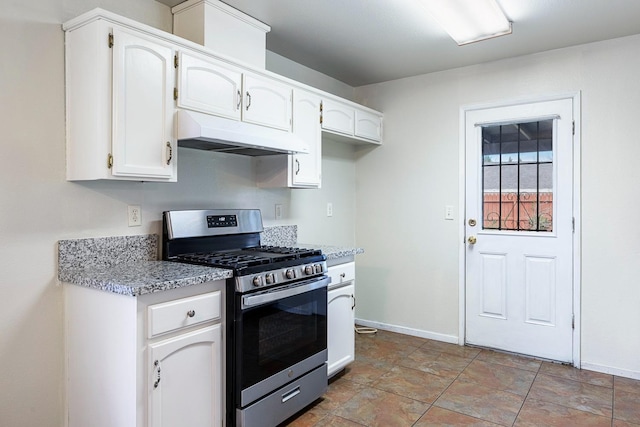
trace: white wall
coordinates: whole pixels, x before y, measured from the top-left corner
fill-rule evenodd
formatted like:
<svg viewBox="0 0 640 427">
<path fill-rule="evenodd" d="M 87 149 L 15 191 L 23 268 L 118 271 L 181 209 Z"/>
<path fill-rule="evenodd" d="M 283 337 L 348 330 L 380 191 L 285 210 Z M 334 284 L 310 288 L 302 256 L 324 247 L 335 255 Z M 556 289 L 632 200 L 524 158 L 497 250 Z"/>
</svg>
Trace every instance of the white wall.
<svg viewBox="0 0 640 427">
<path fill-rule="evenodd" d="M 635 225 L 640 206 L 638 195 L 640 144 L 637 128 L 640 100 L 640 36 L 625 38 L 378 84 L 356 89 L 356 96 L 368 105 L 384 112 L 384 145 L 378 149 L 357 154 L 356 166 L 357 186 L 356 236 L 358 245 L 366 248 L 366 253 L 358 258 L 358 300 L 357 317 L 397 326 L 416 329 L 420 333 L 451 338 L 458 336 L 458 256 L 459 242 L 458 226 L 462 213 L 459 204 L 459 108 L 464 105 L 571 91 L 582 91 L 582 349 L 582 362 L 585 367 L 640 378 L 640 287 L 637 282 L 640 275 L 640 233 Z M 444 205 L 456 205 L 456 221 L 444 221 Z"/>
<path fill-rule="evenodd" d="M 178 150 L 178 183 L 165 184 L 132 182 L 65 182 L 64 49 L 61 23 L 93 8 L 100 7 L 164 30 L 172 30 L 170 9 L 154 0 L 11 0 L 0 7 L 0 34 L 3 44 L 0 71 L 0 120 L 2 131 L 0 142 L 0 274 L 0 426 L 61 426 L 63 422 L 63 313 L 61 289 L 56 279 L 57 241 L 61 239 L 154 233 L 160 233 L 160 219 L 162 210 L 215 207 L 256 207 L 262 209 L 266 225 L 299 223 L 299 233 L 307 242 L 354 244 L 354 165 L 352 148 L 328 143 L 323 169 L 326 179 L 322 189 L 314 199 L 313 190 L 257 189 L 251 158 L 182 149 Z M 333 200 L 337 208 L 332 219 L 312 226 L 306 219 L 317 214 L 323 200 Z M 126 212 L 128 204 L 140 204 L 142 211 L 143 226 L 134 228 L 127 227 Z M 274 203 L 290 207 L 282 221 L 274 221 Z M 102 361 L 96 360 L 96 370 Z"/>
</svg>

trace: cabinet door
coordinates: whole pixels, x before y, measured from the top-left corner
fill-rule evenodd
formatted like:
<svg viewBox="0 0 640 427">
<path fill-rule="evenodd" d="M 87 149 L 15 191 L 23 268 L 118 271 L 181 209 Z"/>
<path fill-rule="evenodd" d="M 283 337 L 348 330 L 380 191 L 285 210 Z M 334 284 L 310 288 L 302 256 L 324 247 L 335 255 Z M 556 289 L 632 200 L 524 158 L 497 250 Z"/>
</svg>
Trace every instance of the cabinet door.
<svg viewBox="0 0 640 427">
<path fill-rule="evenodd" d="M 354 135 L 354 118 L 355 112 L 354 108 L 340 103 L 329 100 L 324 100 L 322 108 L 322 129 L 346 135 Z"/>
<path fill-rule="evenodd" d="M 355 286 L 352 281 L 352 284 L 337 288 L 328 291 L 328 375 L 331 376 L 343 368 L 355 359 L 355 335 L 354 331 L 355 321 Z"/>
<path fill-rule="evenodd" d="M 220 427 L 222 420 L 222 403 L 221 399 L 222 385 L 221 368 L 222 364 L 221 325 L 217 324 L 150 345 L 148 363 L 149 427 L 185 426 L 194 427 Z"/>
<path fill-rule="evenodd" d="M 241 102 L 242 96 L 241 92 L 242 76 L 241 72 L 213 61 L 181 52 L 179 58 L 178 101 L 179 107 L 239 120 L 241 115 Z"/>
<path fill-rule="evenodd" d="M 355 136 L 372 140 L 378 142 L 382 141 L 382 124 L 381 117 L 375 114 L 369 112 L 356 109 L 355 112 Z"/>
<path fill-rule="evenodd" d="M 292 155 L 292 182 L 293 186 L 313 187 L 318 188 L 321 184 L 321 135 L 320 112 L 320 104 L 321 100 L 319 96 L 310 92 L 296 89 L 293 95 L 293 132 L 302 139 L 309 144 L 309 153 L 303 154 Z"/>
<path fill-rule="evenodd" d="M 175 176 L 175 167 L 177 150 L 173 138 L 173 84 L 174 80 L 173 51 L 170 45 L 146 38 L 129 30 L 113 28 L 113 70 L 112 174 L 116 176 L 129 177 L 171 178 Z"/>
<path fill-rule="evenodd" d="M 251 74 L 245 74 L 243 80 L 244 97 L 242 111 L 242 120 L 246 122 L 288 131 L 291 131 L 292 97 L 292 88 L 276 81 L 265 77 Z"/>
</svg>

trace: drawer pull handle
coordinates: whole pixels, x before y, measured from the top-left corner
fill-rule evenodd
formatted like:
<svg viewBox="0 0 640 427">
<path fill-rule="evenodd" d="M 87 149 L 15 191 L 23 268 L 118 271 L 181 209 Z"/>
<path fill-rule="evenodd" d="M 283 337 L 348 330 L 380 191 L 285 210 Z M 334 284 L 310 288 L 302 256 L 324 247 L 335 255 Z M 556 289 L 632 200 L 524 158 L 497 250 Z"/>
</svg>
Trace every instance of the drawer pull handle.
<svg viewBox="0 0 640 427">
<path fill-rule="evenodd" d="M 192 318 L 195 316 L 195 311 L 193 310 L 189 310 L 187 313 L 187 317 Z"/>
<path fill-rule="evenodd" d="M 340 278 L 344 279 L 346 277 L 346 273 L 341 273 L 340 276 Z"/>
<path fill-rule="evenodd" d="M 282 395 L 282 403 L 284 403 L 301 393 L 300 387 L 299 386 Z"/>
</svg>

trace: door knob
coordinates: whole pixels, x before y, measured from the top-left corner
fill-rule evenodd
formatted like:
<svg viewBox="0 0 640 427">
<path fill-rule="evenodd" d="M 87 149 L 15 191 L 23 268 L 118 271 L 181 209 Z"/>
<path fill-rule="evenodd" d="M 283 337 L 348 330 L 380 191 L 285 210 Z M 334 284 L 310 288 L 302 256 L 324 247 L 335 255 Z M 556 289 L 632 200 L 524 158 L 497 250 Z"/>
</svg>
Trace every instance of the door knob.
<svg viewBox="0 0 640 427">
<path fill-rule="evenodd" d="M 468 239 L 468 243 L 472 245 L 476 244 L 477 240 L 478 239 L 474 236 L 470 236 Z"/>
</svg>

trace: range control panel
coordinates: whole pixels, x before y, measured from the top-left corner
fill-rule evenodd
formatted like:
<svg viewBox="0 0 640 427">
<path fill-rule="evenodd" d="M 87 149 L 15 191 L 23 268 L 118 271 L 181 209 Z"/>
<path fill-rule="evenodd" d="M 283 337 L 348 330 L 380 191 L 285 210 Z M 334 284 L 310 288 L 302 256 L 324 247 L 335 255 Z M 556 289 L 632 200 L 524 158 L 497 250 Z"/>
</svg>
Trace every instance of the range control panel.
<svg viewBox="0 0 640 427">
<path fill-rule="evenodd" d="M 236 215 L 210 215 L 206 217 L 208 229 L 209 228 L 237 227 L 238 224 Z"/>
</svg>

